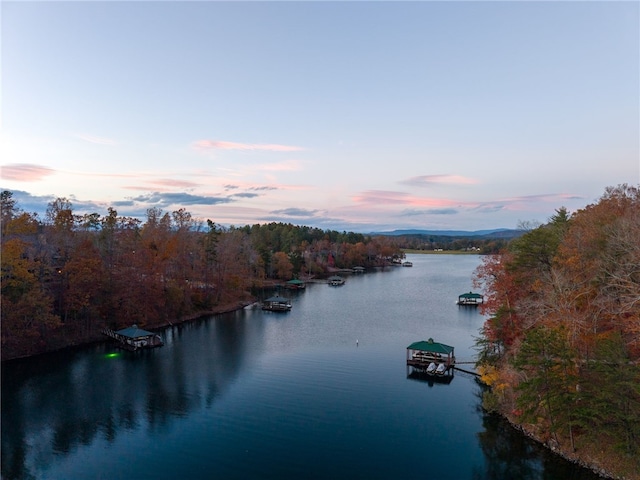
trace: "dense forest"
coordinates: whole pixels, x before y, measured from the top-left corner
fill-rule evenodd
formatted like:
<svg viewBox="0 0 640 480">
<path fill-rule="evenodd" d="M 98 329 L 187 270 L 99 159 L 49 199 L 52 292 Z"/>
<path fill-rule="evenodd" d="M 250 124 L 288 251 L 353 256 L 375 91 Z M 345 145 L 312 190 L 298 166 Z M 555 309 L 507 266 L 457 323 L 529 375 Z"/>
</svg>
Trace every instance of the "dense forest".
<svg viewBox="0 0 640 480">
<path fill-rule="evenodd" d="M 233 309 L 255 300 L 257 290 L 295 278 L 319 278 L 337 270 L 359 266 L 370 268 L 395 262 L 403 255 L 393 238 L 332 231 L 280 223 L 224 228 L 209 220 L 201 223 L 183 208 L 170 213 L 156 208 L 148 209 L 145 223 L 136 218 L 120 216 L 112 207 L 104 217 L 96 213 L 76 215 L 68 198 L 58 198 L 49 204 L 43 221 L 36 214 L 21 211 L 10 191 L 2 191 L 1 196 L 2 277 L 1 282 L 2 360 L 23 356 L 101 339 L 102 328 L 121 328 L 133 324 L 150 329 L 206 314 Z"/>
<path fill-rule="evenodd" d="M 608 188 L 598 202 L 569 215 L 565 208 L 558 209 L 548 222 L 514 240 L 499 254 L 485 256 L 476 273 L 476 285 L 483 288 L 487 299 L 483 310 L 488 316 L 478 341 L 479 367 L 483 381 L 491 387 L 484 395 L 484 408 L 500 412 L 554 449 L 626 478 L 640 478 L 640 270 L 640 189 L 626 185 Z"/>
<path fill-rule="evenodd" d="M 503 234 L 497 233 L 489 235 L 464 235 L 466 236 L 451 234 L 447 235 L 441 234 L 404 234 L 395 236 L 395 242 L 404 249 L 422 251 L 471 251 L 483 254 L 495 254 L 500 252 L 508 245 L 509 241 L 520 236 L 523 232 L 520 230 L 510 230 Z"/>
</svg>

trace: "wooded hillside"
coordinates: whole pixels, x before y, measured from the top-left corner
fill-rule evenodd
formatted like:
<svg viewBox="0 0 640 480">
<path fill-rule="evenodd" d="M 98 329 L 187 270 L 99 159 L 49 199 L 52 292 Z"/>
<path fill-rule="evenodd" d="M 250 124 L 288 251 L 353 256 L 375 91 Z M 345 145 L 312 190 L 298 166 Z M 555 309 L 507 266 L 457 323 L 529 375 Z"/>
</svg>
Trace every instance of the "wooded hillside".
<svg viewBox="0 0 640 480">
<path fill-rule="evenodd" d="M 624 185 L 608 188 L 598 202 L 570 215 L 564 208 L 559 208 L 548 223 L 532 230 L 515 240 L 500 254 L 487 256 L 477 271 L 477 285 L 483 287 L 487 299 L 483 311 L 489 315 L 478 343 L 480 351 L 479 366 L 483 379 L 492 389 L 484 395 L 485 408 L 502 412 L 553 447 L 629 478 L 638 478 L 640 466 L 640 192 L 638 188 Z"/>
<path fill-rule="evenodd" d="M 237 228 L 223 228 L 210 220 L 201 223 L 183 208 L 170 213 L 155 209 L 148 209 L 145 223 L 136 218 L 120 216 L 112 207 L 104 217 L 96 213 L 75 215 L 70 200 L 59 198 L 49 204 L 45 220 L 21 210 L 8 190 L 1 193 L 2 275 L 1 283 L 2 304 L 1 317 L 2 360 L 32 354 L 103 338 L 100 333 L 104 326 L 115 329 L 136 324 L 141 327 L 152 328 L 226 308 L 233 308 L 254 300 L 255 289 L 297 277 L 322 276 L 337 268 L 370 267 L 387 264 L 402 255 L 392 239 L 275 223 Z"/>
</svg>

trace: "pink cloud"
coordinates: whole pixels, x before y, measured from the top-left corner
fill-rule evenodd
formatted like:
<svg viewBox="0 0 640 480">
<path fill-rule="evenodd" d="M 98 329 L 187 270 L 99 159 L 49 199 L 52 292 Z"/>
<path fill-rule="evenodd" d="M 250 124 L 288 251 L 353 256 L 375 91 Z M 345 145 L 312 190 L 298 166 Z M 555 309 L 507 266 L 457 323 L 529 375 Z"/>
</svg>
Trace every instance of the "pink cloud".
<svg viewBox="0 0 640 480">
<path fill-rule="evenodd" d="M 453 200 L 419 197 L 413 196 L 403 192 L 371 190 L 363 192 L 353 197 L 353 200 L 360 203 L 373 204 L 381 206 L 390 205 L 402 205 L 416 207 L 449 207 L 461 204 Z"/>
<path fill-rule="evenodd" d="M 199 149 L 209 149 L 232 150 L 253 150 L 274 151 L 283 152 L 304 150 L 300 147 L 275 144 L 248 144 L 224 141 L 200 140 L 193 143 L 194 146 Z"/>
<path fill-rule="evenodd" d="M 48 176 L 55 174 L 55 171 L 47 167 L 31 164 L 12 164 L 2 167 L 1 175 L 3 179 L 27 182 L 39 181 Z"/>
</svg>

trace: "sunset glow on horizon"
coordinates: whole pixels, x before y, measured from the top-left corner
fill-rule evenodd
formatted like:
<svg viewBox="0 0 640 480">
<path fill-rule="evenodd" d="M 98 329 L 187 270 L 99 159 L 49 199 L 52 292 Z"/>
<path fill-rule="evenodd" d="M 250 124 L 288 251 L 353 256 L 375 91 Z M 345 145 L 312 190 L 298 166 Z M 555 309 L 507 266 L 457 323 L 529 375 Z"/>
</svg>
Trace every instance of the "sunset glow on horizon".
<svg viewBox="0 0 640 480">
<path fill-rule="evenodd" d="M 638 2 L 4 2 L 2 19 L 3 74 L 0 188 L 12 191 L 20 209 L 41 214 L 55 197 L 68 197 L 76 213 L 106 213 L 109 206 L 122 215 L 144 218 L 149 207 L 170 211 L 185 207 L 194 217 L 226 225 L 284 222 L 342 231 L 368 232 L 401 229 L 468 230 L 516 228 L 520 222 L 546 222 L 560 206 L 572 212 L 596 201 L 610 185 L 640 184 L 640 14 Z"/>
</svg>

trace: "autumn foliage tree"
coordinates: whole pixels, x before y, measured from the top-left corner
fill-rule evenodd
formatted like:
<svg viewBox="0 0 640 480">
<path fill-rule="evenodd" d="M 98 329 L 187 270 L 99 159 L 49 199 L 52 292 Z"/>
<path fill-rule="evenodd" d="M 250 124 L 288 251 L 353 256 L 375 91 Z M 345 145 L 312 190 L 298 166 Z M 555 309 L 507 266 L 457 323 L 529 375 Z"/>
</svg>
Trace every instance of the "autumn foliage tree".
<svg viewBox="0 0 640 480">
<path fill-rule="evenodd" d="M 510 243 L 501 254 L 486 257 L 476 272 L 476 284 L 483 287 L 487 298 L 483 308 L 488 317 L 478 342 L 480 369 L 493 372 L 490 381 L 495 385 L 507 386 L 508 392 L 488 392 L 486 403 L 508 414 L 515 413 L 520 422 L 533 422 L 540 431 L 549 434 L 560 444 L 570 444 L 571 448 L 589 444 L 592 438 L 608 439 L 601 447 L 617 446 L 631 458 L 640 458 L 640 220 L 640 188 L 625 185 L 608 188 L 598 202 L 570 215 L 563 207 L 544 225 L 534 228 Z"/>
<path fill-rule="evenodd" d="M 11 192 L 3 191 L 1 195 L 1 232 L 2 236 L 1 253 L 2 261 L 1 265 L 2 323 L 2 353 L 11 355 L 21 351 L 22 339 L 27 339 L 27 352 L 31 353 L 45 346 L 47 332 L 58 327 L 59 319 L 53 313 L 53 297 L 40 281 L 39 273 L 41 269 L 34 253 L 38 250 L 31 247 L 38 235 L 39 224 L 36 216 L 24 212 L 18 208 Z"/>
<path fill-rule="evenodd" d="M 266 279 L 283 282 L 298 275 L 321 275 L 326 273 L 327 259 L 332 253 L 340 255 L 340 263 L 348 269 L 356 262 L 372 266 L 399 252 L 390 240 L 381 241 L 358 234 L 323 230 L 278 223 L 239 228 L 224 228 L 209 220 L 204 225 L 183 208 L 167 213 L 156 207 L 147 210 L 146 221 L 121 215 L 110 206 L 104 216 L 95 212 L 78 215 L 69 199 L 57 198 L 48 205 L 43 222 L 36 215 L 21 211 L 10 191 L 2 191 L 0 197 L 2 209 L 2 359 L 32 354 L 102 338 L 100 331 L 106 327 L 117 329 L 134 323 L 145 328 L 157 327 L 217 310 L 232 308 L 254 300 L 251 290 L 261 286 Z"/>
</svg>

